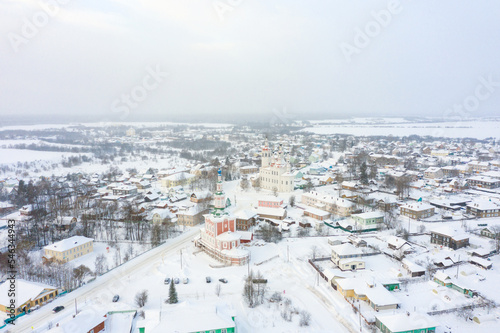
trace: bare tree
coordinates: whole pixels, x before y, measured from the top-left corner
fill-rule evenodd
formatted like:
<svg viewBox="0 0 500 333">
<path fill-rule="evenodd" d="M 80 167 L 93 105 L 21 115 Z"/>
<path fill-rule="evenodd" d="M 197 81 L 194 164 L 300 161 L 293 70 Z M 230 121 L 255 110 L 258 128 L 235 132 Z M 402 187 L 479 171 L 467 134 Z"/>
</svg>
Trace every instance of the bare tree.
<svg viewBox="0 0 500 333">
<path fill-rule="evenodd" d="M 299 315 L 300 317 L 299 324 L 301 327 L 305 326 L 309 326 L 311 318 L 311 314 L 308 312 L 304 310 L 302 311 L 301 311 Z"/>
<path fill-rule="evenodd" d="M 161 242 L 161 226 L 158 224 L 154 224 L 151 231 L 151 243 L 152 247 L 157 247 Z"/>
<path fill-rule="evenodd" d="M 86 266 L 85 265 L 81 265 L 73 269 L 73 273 L 74 277 L 79 285 L 81 285 L 83 282 L 86 276 L 90 275 L 92 273 L 90 269 Z"/>
<path fill-rule="evenodd" d="M 257 192 L 259 192 L 261 188 L 261 184 L 260 177 L 257 177 L 253 182 L 252 187 L 253 185 L 254 190 Z"/>
<path fill-rule="evenodd" d="M 148 291 L 146 290 L 142 290 L 135 295 L 135 304 L 140 308 L 144 307 L 148 300 Z"/>
<path fill-rule="evenodd" d="M 396 191 L 401 199 L 402 199 L 409 196 L 410 191 L 410 187 L 411 179 L 409 176 L 405 175 L 400 177 L 395 181 Z"/>
<path fill-rule="evenodd" d="M 493 234 L 493 239 L 495 243 L 495 248 L 497 252 L 497 254 L 500 250 L 500 225 L 494 225 L 490 227 L 490 229 Z"/>
<path fill-rule="evenodd" d="M 426 274 L 429 280 L 430 278 L 431 280 L 432 275 L 436 270 L 435 266 L 433 262 L 430 257 L 427 256 L 426 259 L 425 266 Z"/>
<path fill-rule="evenodd" d="M 278 189 L 276 186 L 272 188 L 273 195 L 276 197 L 278 196 Z"/>
<path fill-rule="evenodd" d="M 319 250 L 318 246 L 314 245 L 311 248 L 312 261 L 313 260 L 315 260 Z"/>
<path fill-rule="evenodd" d="M 289 323 L 292 319 L 292 302 L 290 299 L 285 297 L 282 302 L 281 305 L 281 317 L 287 321 L 289 321 Z"/>
<path fill-rule="evenodd" d="M 95 275 L 101 275 L 105 272 L 107 271 L 107 261 L 105 256 L 103 255 L 105 254 L 98 254 L 95 260 Z"/>
<path fill-rule="evenodd" d="M 215 294 L 218 298 L 220 296 L 221 292 L 221 284 L 219 283 L 217 283 L 215 287 Z"/>
<path fill-rule="evenodd" d="M 249 187 L 249 182 L 246 177 L 244 178 L 242 178 L 240 182 L 240 186 L 243 191 L 246 191 Z"/>
<path fill-rule="evenodd" d="M 467 321 L 472 318 L 473 310 L 470 308 L 465 308 L 463 307 L 457 311 L 457 315 L 462 318 L 466 321 Z"/>
</svg>

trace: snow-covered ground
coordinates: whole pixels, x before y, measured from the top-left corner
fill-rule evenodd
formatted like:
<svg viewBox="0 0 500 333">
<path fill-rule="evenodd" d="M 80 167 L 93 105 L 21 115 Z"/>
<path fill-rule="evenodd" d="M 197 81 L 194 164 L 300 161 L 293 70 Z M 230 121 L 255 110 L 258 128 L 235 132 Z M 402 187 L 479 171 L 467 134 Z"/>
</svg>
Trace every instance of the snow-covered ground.
<svg viewBox="0 0 500 333">
<path fill-rule="evenodd" d="M 499 138 L 500 128 L 500 121 L 483 121 L 477 120 L 466 122 L 424 122 L 420 123 L 416 122 L 388 123 L 375 123 L 355 122 L 351 124 L 343 122 L 328 124 L 316 124 L 301 130 L 318 134 L 346 134 L 363 136 L 367 135 L 374 136 L 384 136 L 388 135 L 399 136 L 406 136 L 413 135 L 464 138 L 468 137 L 471 138 L 484 139 L 490 137 Z"/>
<path fill-rule="evenodd" d="M 19 162 L 23 163 L 26 162 L 59 162 L 65 157 L 81 155 L 86 155 L 84 154 L 78 154 L 66 152 L 57 152 L 39 151 L 23 149 L 0 149 L 1 163 L 4 164 L 15 164 Z"/>
</svg>

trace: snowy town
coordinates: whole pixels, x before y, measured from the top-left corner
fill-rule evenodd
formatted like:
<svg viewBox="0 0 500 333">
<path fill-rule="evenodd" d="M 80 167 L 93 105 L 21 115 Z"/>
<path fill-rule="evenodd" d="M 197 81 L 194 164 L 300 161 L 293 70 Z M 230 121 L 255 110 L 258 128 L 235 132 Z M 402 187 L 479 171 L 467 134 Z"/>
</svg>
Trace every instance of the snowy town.
<svg viewBox="0 0 500 333">
<path fill-rule="evenodd" d="M 430 333 L 495 332 L 500 324 L 500 295 L 495 286 L 500 276 L 500 146 L 494 136 L 479 139 L 457 134 L 456 129 L 444 130 L 439 136 L 409 131 L 398 136 L 398 127 L 416 124 L 402 119 L 366 119 L 344 122 L 295 121 L 271 126 L 222 124 L 154 123 L 109 124 L 105 123 L 7 127 L 0 129 L 0 332 L 119 332 L 142 333 L 167 332 L 334 332 Z M 357 123 L 386 127 L 386 134 L 372 135 L 360 126 L 358 134 L 342 133 L 342 129 Z M 15 290 L 15 303 L 8 292 Z M 421 128 L 432 127 L 427 120 Z"/>
</svg>

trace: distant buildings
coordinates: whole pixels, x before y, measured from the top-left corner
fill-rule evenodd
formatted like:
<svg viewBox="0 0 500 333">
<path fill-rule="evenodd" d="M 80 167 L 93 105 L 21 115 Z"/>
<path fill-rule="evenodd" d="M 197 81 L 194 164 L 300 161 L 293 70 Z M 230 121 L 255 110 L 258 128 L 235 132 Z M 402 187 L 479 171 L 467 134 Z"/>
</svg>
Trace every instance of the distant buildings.
<svg viewBox="0 0 500 333">
<path fill-rule="evenodd" d="M 208 212 L 208 209 L 205 209 L 197 205 L 184 209 L 180 209 L 177 213 L 177 225 L 194 226 L 199 224 L 204 221 L 204 214 Z"/>
<path fill-rule="evenodd" d="M 126 131 L 126 135 L 130 137 L 135 136 L 136 134 L 136 132 L 134 128 L 130 128 Z"/>
<path fill-rule="evenodd" d="M 430 167 L 424 171 L 424 177 L 429 179 L 433 179 L 442 178 L 443 176 L 443 171 L 438 167 Z"/>
<path fill-rule="evenodd" d="M 448 247 L 455 250 L 469 245 L 469 236 L 463 232 L 460 232 L 448 227 L 444 227 L 432 230 L 431 231 L 431 243 Z"/>
<path fill-rule="evenodd" d="M 307 193 L 303 193 L 301 197 L 301 203 L 313 207 L 318 208 L 333 214 L 341 216 L 350 216 L 352 211 L 354 208 L 354 204 L 348 200 L 344 198 L 335 197 L 331 195 L 321 193 L 314 191 Z"/>
<path fill-rule="evenodd" d="M 171 188 L 176 186 L 189 184 L 195 180 L 196 176 L 192 174 L 185 172 L 179 172 L 163 178 L 161 178 L 161 183 L 163 188 L 164 187 Z"/>
<path fill-rule="evenodd" d="M 384 212 L 375 211 L 373 212 L 368 212 L 357 214 L 353 214 L 352 217 L 355 223 L 366 227 L 379 227 L 384 221 Z"/>
<path fill-rule="evenodd" d="M 474 216 L 479 218 L 492 217 L 496 217 L 500 216 L 500 205 L 492 201 L 478 200 L 467 204 L 466 213 Z"/>
<path fill-rule="evenodd" d="M 285 208 L 286 206 L 284 203 L 283 199 L 278 197 L 267 196 L 257 200 L 259 201 L 255 211 L 261 218 L 268 218 L 272 219 L 283 220 L 287 216 L 287 212 Z"/>
<path fill-rule="evenodd" d="M 468 178 L 467 179 L 467 180 L 470 186 L 474 186 L 488 189 L 492 189 L 500 187 L 500 179 L 484 176 L 476 176 Z"/>
<path fill-rule="evenodd" d="M 422 203 L 408 203 L 406 204 L 401 206 L 400 209 L 400 213 L 402 216 L 406 216 L 415 219 L 421 219 L 429 217 L 434 215 L 435 213 L 435 208 L 432 206 L 428 204 Z"/>
<path fill-rule="evenodd" d="M 121 186 L 117 186 L 112 189 L 113 193 L 113 195 L 118 196 L 132 196 L 138 193 L 137 188 L 137 187 L 133 185 L 119 185 Z"/>
</svg>

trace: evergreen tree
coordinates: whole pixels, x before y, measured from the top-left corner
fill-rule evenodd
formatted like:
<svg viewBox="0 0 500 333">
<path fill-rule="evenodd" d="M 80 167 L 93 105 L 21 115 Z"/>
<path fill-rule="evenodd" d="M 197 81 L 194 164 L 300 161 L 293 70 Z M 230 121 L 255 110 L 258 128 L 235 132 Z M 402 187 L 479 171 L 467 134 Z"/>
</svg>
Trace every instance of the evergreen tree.
<svg viewBox="0 0 500 333">
<path fill-rule="evenodd" d="M 172 281 L 170 284 L 169 295 L 169 302 L 170 304 L 174 304 L 178 303 L 178 298 L 177 293 L 175 288 L 175 284 L 173 280 Z"/>
</svg>

